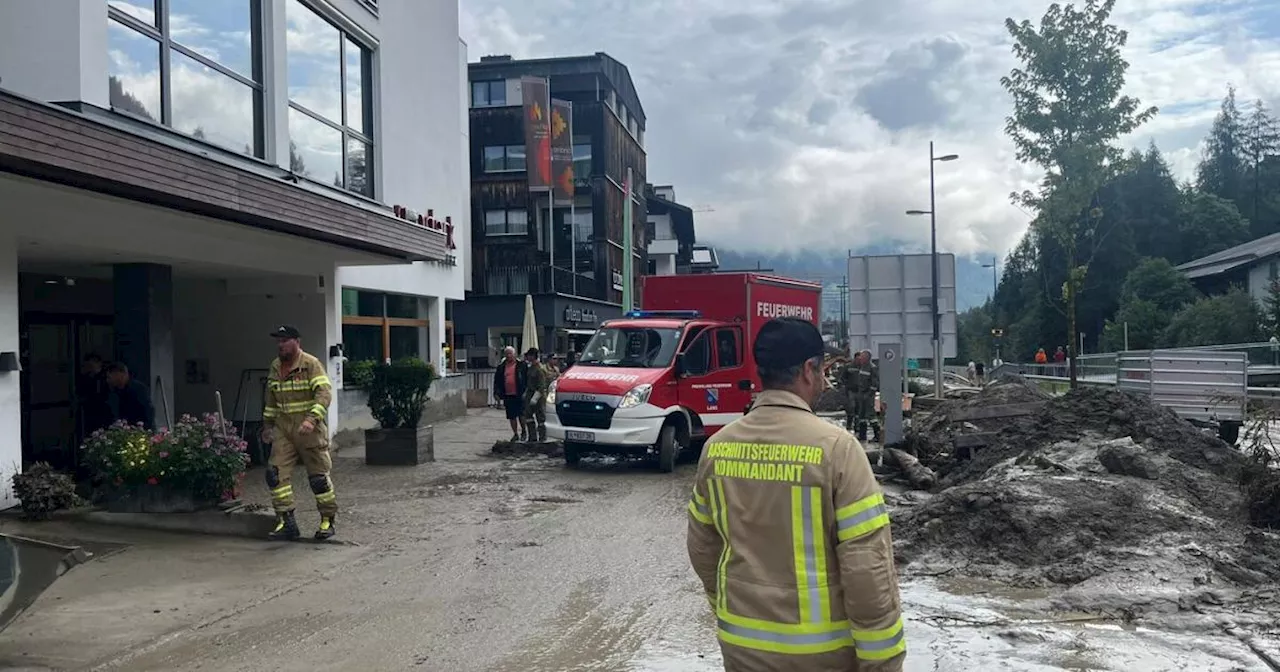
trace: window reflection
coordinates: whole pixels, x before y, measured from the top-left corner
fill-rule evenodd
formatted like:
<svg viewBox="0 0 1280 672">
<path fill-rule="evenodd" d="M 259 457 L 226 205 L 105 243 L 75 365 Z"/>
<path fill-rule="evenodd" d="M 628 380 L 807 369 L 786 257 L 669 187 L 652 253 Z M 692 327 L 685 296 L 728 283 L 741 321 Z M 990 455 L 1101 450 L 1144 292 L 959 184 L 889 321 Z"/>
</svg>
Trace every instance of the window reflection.
<svg viewBox="0 0 1280 672">
<path fill-rule="evenodd" d="M 350 190 L 371 197 L 372 193 L 368 162 L 368 148 L 367 144 L 359 140 L 352 138 L 347 140 L 347 182 L 345 186 Z"/>
<path fill-rule="evenodd" d="M 109 99 L 113 109 L 143 117 L 156 122 L 161 122 L 161 87 L 159 42 L 113 20 L 109 20 L 108 34 L 109 72 Z"/>
<path fill-rule="evenodd" d="M 342 186 L 342 136 L 341 132 L 291 107 L 289 111 L 289 123 L 291 142 L 291 161 L 295 172 L 321 182 Z"/>
<path fill-rule="evenodd" d="M 174 50 L 171 59 L 172 77 L 173 127 L 196 137 L 248 155 L 254 155 L 254 93 L 251 88 Z"/>
<path fill-rule="evenodd" d="M 345 45 L 346 101 L 346 125 L 357 132 L 369 133 L 365 126 L 365 114 L 363 92 L 364 70 L 363 50 L 348 38 Z"/>
<path fill-rule="evenodd" d="M 108 6 L 132 17 L 150 26 L 156 26 L 156 16 L 157 14 L 154 0 L 108 0 Z"/>
<path fill-rule="evenodd" d="M 339 30 L 296 0 L 287 0 L 288 94 L 292 102 L 336 123 L 341 123 L 342 116 L 341 99 L 342 84 L 340 67 L 341 63 L 340 50 L 343 38 Z"/>
<path fill-rule="evenodd" d="M 253 78 L 253 33 L 252 8 L 254 3 L 249 0 L 169 0 L 169 18 L 171 39 L 199 54 L 246 77 Z"/>
</svg>

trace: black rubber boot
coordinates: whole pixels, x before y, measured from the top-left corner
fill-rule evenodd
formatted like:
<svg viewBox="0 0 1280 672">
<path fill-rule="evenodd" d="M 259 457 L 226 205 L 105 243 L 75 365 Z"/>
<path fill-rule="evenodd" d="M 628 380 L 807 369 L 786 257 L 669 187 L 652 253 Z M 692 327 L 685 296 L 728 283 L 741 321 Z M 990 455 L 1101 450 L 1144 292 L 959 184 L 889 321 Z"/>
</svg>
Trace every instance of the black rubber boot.
<svg viewBox="0 0 1280 672">
<path fill-rule="evenodd" d="M 280 541 L 291 541 L 300 538 L 300 531 L 293 511 L 278 514 L 277 519 L 277 526 L 268 536 L 269 540 Z"/>
<path fill-rule="evenodd" d="M 867 423 L 862 421 L 857 423 L 857 427 L 856 436 L 859 441 L 864 442 L 867 440 Z"/>
<path fill-rule="evenodd" d="M 320 541 L 332 538 L 336 533 L 336 527 L 334 523 L 334 517 L 330 516 L 322 516 L 320 524 L 314 536 L 315 540 Z"/>
</svg>

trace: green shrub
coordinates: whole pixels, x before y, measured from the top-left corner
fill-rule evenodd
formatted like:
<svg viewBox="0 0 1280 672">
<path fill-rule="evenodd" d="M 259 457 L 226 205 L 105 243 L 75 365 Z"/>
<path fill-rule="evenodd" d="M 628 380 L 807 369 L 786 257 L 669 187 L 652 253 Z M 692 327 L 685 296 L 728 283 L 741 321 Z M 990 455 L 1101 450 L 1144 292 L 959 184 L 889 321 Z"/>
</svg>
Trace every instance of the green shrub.
<svg viewBox="0 0 1280 672">
<path fill-rule="evenodd" d="M 374 360 L 363 360 L 348 363 L 343 373 L 343 386 L 355 388 L 368 388 L 371 384 L 373 380 L 373 370 L 379 364 Z"/>
<path fill-rule="evenodd" d="M 75 484 L 71 476 L 55 471 L 47 462 L 36 462 L 23 473 L 14 473 L 12 480 L 15 496 L 19 499 L 25 517 L 38 520 L 47 519 L 52 512 L 72 507 L 77 504 L 78 498 L 75 493 Z"/>
<path fill-rule="evenodd" d="M 127 488 L 151 485 L 175 491 L 187 491 L 198 501 L 217 501 L 231 499 L 248 463 L 247 444 L 239 435 L 233 424 L 219 419 L 215 414 L 206 414 L 201 418 L 185 415 L 169 430 L 153 433 L 139 426 L 119 422 L 92 434 L 83 447 L 84 462 L 106 485 Z"/>
<path fill-rule="evenodd" d="M 373 416 L 383 429 L 416 428 L 426 403 L 429 389 L 438 376 L 433 366 L 420 360 L 411 358 L 375 365 L 372 370 L 372 380 L 368 387 L 368 406 Z"/>
</svg>

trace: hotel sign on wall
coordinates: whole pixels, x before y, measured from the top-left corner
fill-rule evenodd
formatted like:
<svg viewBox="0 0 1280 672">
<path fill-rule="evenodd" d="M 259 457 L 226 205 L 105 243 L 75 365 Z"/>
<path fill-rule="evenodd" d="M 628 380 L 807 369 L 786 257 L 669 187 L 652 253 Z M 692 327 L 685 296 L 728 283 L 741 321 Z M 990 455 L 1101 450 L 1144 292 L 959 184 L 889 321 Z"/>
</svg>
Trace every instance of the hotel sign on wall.
<svg viewBox="0 0 1280 672">
<path fill-rule="evenodd" d="M 446 237 L 446 247 L 449 252 L 443 263 L 450 266 L 456 265 L 456 256 L 451 253 L 457 249 L 454 237 L 454 225 L 450 216 L 446 216 L 442 221 L 434 216 L 434 210 L 428 209 L 425 215 L 419 212 L 400 205 L 394 205 L 393 210 L 396 217 L 423 227 L 444 233 Z"/>
</svg>

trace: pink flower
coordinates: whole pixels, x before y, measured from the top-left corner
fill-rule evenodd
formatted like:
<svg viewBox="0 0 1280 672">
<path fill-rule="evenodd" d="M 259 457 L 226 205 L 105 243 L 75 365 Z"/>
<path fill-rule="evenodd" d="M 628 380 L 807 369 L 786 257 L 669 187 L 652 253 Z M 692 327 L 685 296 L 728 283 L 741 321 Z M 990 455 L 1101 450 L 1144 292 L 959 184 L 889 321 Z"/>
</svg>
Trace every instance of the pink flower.
<svg viewBox="0 0 1280 672">
<path fill-rule="evenodd" d="M 147 483 L 151 485 L 155 485 L 158 484 L 158 480 L 155 476 L 147 478 Z"/>
<path fill-rule="evenodd" d="M 158 456 L 163 459 L 169 457 L 169 452 L 165 451 L 158 452 Z"/>
</svg>

